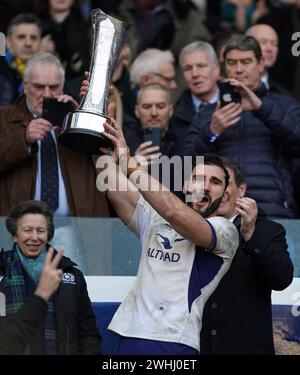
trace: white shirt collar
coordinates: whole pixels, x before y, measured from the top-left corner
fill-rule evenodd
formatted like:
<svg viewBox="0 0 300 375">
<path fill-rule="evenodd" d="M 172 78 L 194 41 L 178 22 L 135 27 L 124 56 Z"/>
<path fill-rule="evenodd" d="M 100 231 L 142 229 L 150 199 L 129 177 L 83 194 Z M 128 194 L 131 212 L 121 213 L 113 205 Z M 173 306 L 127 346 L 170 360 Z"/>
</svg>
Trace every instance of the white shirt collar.
<svg viewBox="0 0 300 375">
<path fill-rule="evenodd" d="M 237 216 L 239 216 L 239 214 L 235 214 L 235 215 L 228 219 L 229 221 L 233 223 Z"/>
<path fill-rule="evenodd" d="M 261 78 L 261 80 L 265 85 L 268 90 L 270 86 L 269 85 L 269 75 L 267 71 Z"/>
<path fill-rule="evenodd" d="M 192 95 L 192 101 L 196 112 L 200 111 L 199 110 L 200 105 L 204 102 L 200 100 L 193 94 Z M 212 96 L 208 102 L 208 103 L 212 104 L 217 102 L 219 99 L 219 88 L 213 96 Z"/>
</svg>

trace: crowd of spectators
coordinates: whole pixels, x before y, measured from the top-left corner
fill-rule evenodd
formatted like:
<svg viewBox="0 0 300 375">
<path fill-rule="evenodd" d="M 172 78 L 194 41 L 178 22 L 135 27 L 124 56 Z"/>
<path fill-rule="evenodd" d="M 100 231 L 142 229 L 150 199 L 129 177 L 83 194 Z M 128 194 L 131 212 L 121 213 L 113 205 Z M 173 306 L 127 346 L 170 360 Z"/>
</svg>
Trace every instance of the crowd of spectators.
<svg viewBox="0 0 300 375">
<path fill-rule="evenodd" d="M 0 31 L 6 34 L 6 55 L 0 58 L 0 106 L 13 105 L 24 93 L 23 76 L 27 61 L 39 52 L 48 52 L 58 57 L 65 71 L 65 92 L 79 102 L 80 85 L 89 66 L 93 31 L 90 19 L 90 9 L 99 8 L 111 16 L 133 25 L 120 55 L 113 77 L 118 103 L 118 121 L 122 124 L 129 145 L 137 141 L 129 138 L 140 132 L 141 126 L 137 98 L 140 88 L 150 84 L 157 84 L 170 91 L 172 113 L 164 127 L 164 133 L 171 142 L 167 155 L 181 155 L 191 123 L 204 105 L 219 101 L 218 79 L 226 76 L 223 54 L 224 49 L 232 36 L 245 33 L 257 39 L 261 45 L 264 65 L 261 75 L 261 79 L 268 91 L 296 98 L 300 97 L 298 86 L 298 60 L 292 53 L 292 35 L 300 23 L 300 1 L 260 0 L 256 1 L 246 0 L 211 1 L 197 0 L 139 0 L 91 1 L 77 0 L 17 1 L 2 1 L 0 6 L 1 14 Z M 299 167 L 297 127 L 294 123 L 293 146 L 287 151 L 280 151 L 272 170 L 263 172 L 272 176 L 274 168 L 281 177 L 274 183 L 280 185 L 277 190 L 288 214 L 280 213 L 266 207 L 272 205 L 270 201 L 264 208 L 269 216 L 298 217 L 297 208 L 293 198 L 299 204 L 297 171 Z M 245 168 L 244 159 L 232 156 Z M 253 190 L 259 189 L 264 182 L 258 181 Z M 133 153 L 144 142 L 134 145 Z M 290 200 L 284 199 L 285 195 L 293 196 Z M 253 198 L 258 198 L 255 192 Z M 155 118 L 161 115 L 156 113 Z"/>
<path fill-rule="evenodd" d="M 48 98 L 70 104 L 75 111 L 81 98 L 83 88 L 87 90 L 92 47 L 93 30 L 89 10 L 98 8 L 115 18 L 133 25 L 122 48 L 112 76 L 113 95 L 108 112 L 117 122 L 112 121 L 111 131 L 120 133 L 133 156 L 142 158 L 150 168 L 161 156 L 197 156 L 212 152 L 227 160 L 231 181 L 222 199 L 227 196 L 232 209 L 237 201 L 246 206 L 246 211 L 237 208 L 218 214 L 234 221 L 240 216 L 238 224 L 234 223 L 241 233 L 237 262 L 250 262 L 245 278 L 245 285 L 254 285 L 256 295 L 254 299 L 260 307 L 260 284 L 252 284 L 252 276 L 258 274 L 251 262 L 266 274 L 268 269 L 273 269 L 276 283 L 282 275 L 282 259 L 287 259 L 286 278 L 279 284 L 273 283 L 273 273 L 267 283 L 263 297 L 267 311 L 254 313 L 255 318 L 263 316 L 269 328 L 261 334 L 268 337 L 268 345 L 258 354 L 273 354 L 270 295 L 272 289 L 284 289 L 292 280 L 293 267 L 286 251 L 285 233 L 282 228 L 264 219 L 300 218 L 300 90 L 299 86 L 300 60 L 291 52 L 295 39 L 291 37 L 300 28 L 300 0 L 58 0 L 39 1 L 35 0 L 2 0 L 0 6 L 0 31 L 6 35 L 6 54 L 0 58 L 0 216 L 8 215 L 14 207 L 23 201 L 33 200 L 46 202 L 56 216 L 102 217 L 118 215 L 118 210 L 96 186 L 95 156 L 69 150 L 58 142 L 59 128 L 43 117 L 43 99 Z M 240 101 L 222 106 L 219 80 L 227 79 L 234 92 L 240 94 Z M 272 241 L 278 241 L 277 232 L 282 241 L 277 260 L 278 276 L 274 264 L 269 268 L 264 257 L 252 252 L 261 251 L 268 259 Z M 74 238 L 74 228 L 56 228 L 65 241 L 54 240 L 54 246 L 62 248 Z M 146 128 L 159 128 L 160 144 L 155 144 L 145 138 Z M 253 214 L 251 236 L 243 236 L 247 210 Z M 221 288 L 237 286 L 236 278 L 228 278 Z M 170 181 L 170 190 L 181 198 L 181 189 L 174 191 L 174 181 Z M 264 229 L 265 243 L 255 242 Z M 241 346 L 241 354 L 251 353 L 251 348 Z M 247 302 L 254 293 L 249 289 L 245 295 Z M 241 182 L 236 179 L 240 167 L 243 172 Z M 207 331 L 203 330 L 203 339 L 208 343 Z M 241 295 L 247 290 L 242 283 Z M 117 203 L 124 203 L 117 194 Z M 216 302 L 221 297 L 215 293 Z M 207 306 L 206 319 L 210 313 Z"/>
</svg>

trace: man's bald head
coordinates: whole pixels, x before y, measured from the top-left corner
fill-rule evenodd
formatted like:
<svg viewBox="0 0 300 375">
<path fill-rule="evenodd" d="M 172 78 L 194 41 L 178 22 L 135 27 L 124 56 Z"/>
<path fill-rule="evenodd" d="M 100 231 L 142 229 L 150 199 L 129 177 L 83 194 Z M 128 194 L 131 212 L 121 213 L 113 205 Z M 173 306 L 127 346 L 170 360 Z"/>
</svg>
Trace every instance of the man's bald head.
<svg viewBox="0 0 300 375">
<path fill-rule="evenodd" d="M 251 27 L 247 30 L 246 34 L 251 36 L 255 38 L 260 44 L 264 61 L 264 65 L 266 70 L 270 69 L 275 63 L 277 59 L 278 51 L 278 36 L 275 30 L 271 26 L 264 24 L 258 24 Z"/>
</svg>

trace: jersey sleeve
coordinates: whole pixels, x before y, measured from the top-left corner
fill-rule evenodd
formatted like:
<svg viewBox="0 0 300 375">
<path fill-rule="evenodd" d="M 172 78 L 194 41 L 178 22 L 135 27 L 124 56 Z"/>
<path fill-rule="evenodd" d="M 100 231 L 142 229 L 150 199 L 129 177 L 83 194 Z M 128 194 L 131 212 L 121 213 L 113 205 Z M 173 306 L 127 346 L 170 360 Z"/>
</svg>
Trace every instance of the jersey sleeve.
<svg viewBox="0 0 300 375">
<path fill-rule="evenodd" d="M 141 194 L 140 197 L 138 201 L 135 209 L 128 225 L 128 228 L 134 232 L 140 239 L 143 238 L 147 230 L 152 217 L 154 214 L 154 210 L 144 198 L 143 198 Z"/>
<path fill-rule="evenodd" d="M 230 260 L 234 255 L 238 247 L 239 243 L 239 234 L 237 229 L 233 223 L 226 219 L 222 217 L 212 217 L 207 219 L 212 228 L 214 240 L 214 247 L 211 248 L 210 251 L 224 259 Z"/>
</svg>

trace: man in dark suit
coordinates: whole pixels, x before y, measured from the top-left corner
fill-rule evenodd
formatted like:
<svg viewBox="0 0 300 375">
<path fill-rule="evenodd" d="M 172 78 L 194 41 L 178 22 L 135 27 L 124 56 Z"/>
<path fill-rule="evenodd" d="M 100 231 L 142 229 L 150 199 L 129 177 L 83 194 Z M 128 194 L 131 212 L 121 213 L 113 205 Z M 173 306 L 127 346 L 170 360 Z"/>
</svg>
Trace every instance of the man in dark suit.
<svg viewBox="0 0 300 375">
<path fill-rule="evenodd" d="M 264 67 L 261 78 L 262 82 L 264 83 L 268 90 L 277 94 L 290 95 L 289 91 L 282 86 L 274 80 L 273 76 L 269 72 L 271 68 L 275 65 L 277 58 L 279 49 L 278 40 L 278 36 L 275 30 L 270 26 L 266 24 L 259 24 L 251 26 L 247 31 L 246 34 L 251 36 L 255 38 L 259 43 L 262 51 Z"/>
<path fill-rule="evenodd" d="M 203 322 L 201 333 L 201 355 L 271 355 L 275 353 L 274 347 L 272 325 L 272 311 L 271 294 L 272 290 L 283 290 L 293 281 L 293 266 L 287 248 L 284 228 L 278 223 L 266 219 L 264 213 L 258 209 L 254 200 L 245 196 L 246 190 L 246 185 L 242 171 L 236 163 L 223 159 L 224 164 L 230 175 L 229 184 L 221 204 L 218 210 L 218 214 L 232 221 L 238 229 L 240 234 L 240 242 L 239 247 L 235 255 L 230 269 L 221 281 L 219 285 L 207 302 L 204 309 Z"/>
<path fill-rule="evenodd" d="M 200 41 L 195 41 L 185 46 L 181 51 L 179 57 L 179 61 L 187 87 L 182 93 L 175 104 L 173 116 L 170 121 L 170 130 L 176 139 L 176 142 L 172 150 L 172 155 L 176 155 L 180 152 L 193 119 L 198 112 L 204 109 L 203 106 L 210 103 L 216 103 L 219 99 L 219 92 L 217 84 L 217 80 L 220 74 L 220 69 L 218 59 L 212 46 L 208 43 Z"/>
</svg>

